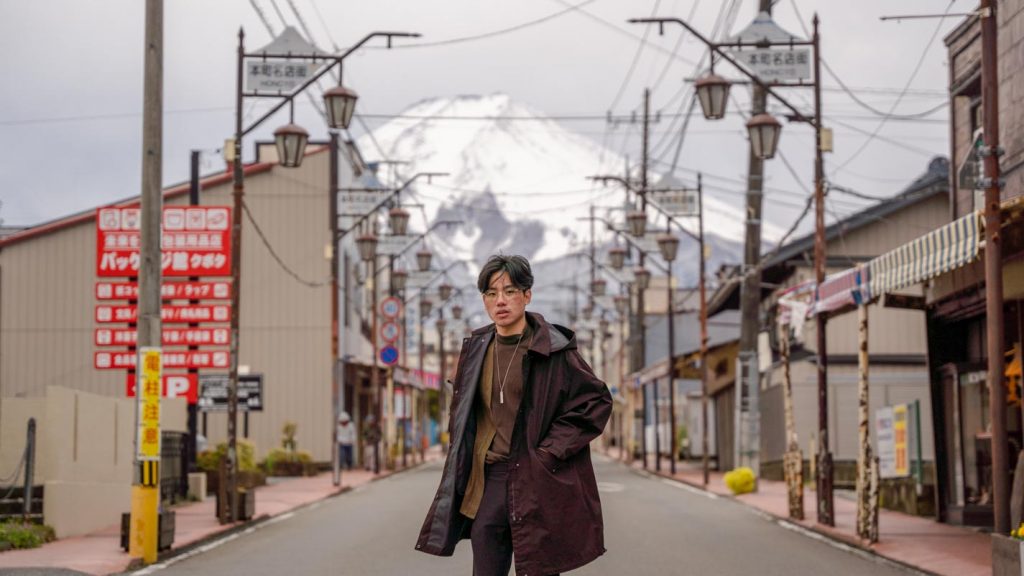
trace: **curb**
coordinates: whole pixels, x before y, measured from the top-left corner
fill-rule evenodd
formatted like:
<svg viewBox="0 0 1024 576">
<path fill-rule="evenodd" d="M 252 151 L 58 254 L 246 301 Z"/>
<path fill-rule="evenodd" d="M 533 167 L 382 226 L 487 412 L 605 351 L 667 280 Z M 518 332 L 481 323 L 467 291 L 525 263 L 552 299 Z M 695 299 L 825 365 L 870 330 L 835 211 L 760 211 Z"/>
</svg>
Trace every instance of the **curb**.
<svg viewBox="0 0 1024 576">
<path fill-rule="evenodd" d="M 309 508 L 354 490 L 357 486 L 345 486 L 312 501 L 297 506 L 274 515 L 264 514 L 245 521 L 239 522 L 224 529 L 207 535 L 179 547 L 173 547 L 169 550 L 158 553 L 157 562 L 149 566 L 154 566 L 194 552 L 199 549 L 218 541 L 259 527 L 277 518 Z M 373 477 L 363 486 L 395 476 L 415 469 L 436 460 L 433 459 L 410 465 L 401 469 L 379 474 Z M 140 558 L 132 558 L 129 563 L 122 571 L 114 573 L 110 576 L 124 576 L 147 568 Z"/>
<path fill-rule="evenodd" d="M 612 461 L 621 465 L 631 472 L 640 476 L 661 479 L 681 484 L 715 499 L 723 499 L 741 505 L 755 514 L 782 527 L 811 539 L 820 541 L 845 552 L 894 568 L 925 576 L 941 576 L 936 573 L 881 554 L 871 548 L 851 539 L 842 538 L 815 527 L 810 527 L 794 522 L 787 517 L 782 517 L 756 507 L 728 494 L 724 495 L 706 489 L 700 484 L 677 478 L 651 470 L 638 469 L 602 451 L 601 453 Z"/>
</svg>

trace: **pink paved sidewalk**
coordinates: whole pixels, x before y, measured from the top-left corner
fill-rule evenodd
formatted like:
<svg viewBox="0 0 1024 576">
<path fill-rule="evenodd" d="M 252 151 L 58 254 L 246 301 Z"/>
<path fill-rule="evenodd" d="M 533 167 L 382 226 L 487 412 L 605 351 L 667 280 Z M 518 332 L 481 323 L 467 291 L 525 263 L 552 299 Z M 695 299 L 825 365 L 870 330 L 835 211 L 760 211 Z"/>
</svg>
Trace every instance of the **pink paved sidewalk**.
<svg viewBox="0 0 1024 576">
<path fill-rule="evenodd" d="M 921 517 L 883 509 L 879 513 L 879 542 L 873 545 L 860 540 L 855 531 L 856 505 L 854 501 L 837 497 L 834 501 L 836 524 L 834 528 L 819 524 L 815 521 L 816 515 L 815 492 L 811 489 L 804 489 L 804 521 L 789 520 L 787 490 L 784 482 L 760 480 L 758 492 L 734 497 L 725 484 L 723 473 L 712 471 L 709 476 L 708 490 L 718 495 L 729 497 L 778 518 L 786 520 L 834 539 L 920 570 L 945 576 L 987 576 L 992 573 L 991 558 L 991 536 L 971 529 L 940 523 L 929 517 Z M 670 462 L 666 457 L 661 460 L 661 473 L 654 470 L 654 459 L 650 456 L 648 471 L 699 488 L 703 488 L 703 475 L 699 462 L 677 462 L 677 474 L 670 475 Z M 621 461 L 619 449 L 611 448 L 604 452 L 610 457 Z M 642 460 L 632 463 L 632 468 L 643 469 Z"/>
<path fill-rule="evenodd" d="M 114 525 L 87 535 L 63 539 L 35 549 L 0 552 L 0 568 L 33 567 L 65 568 L 95 575 L 104 575 L 125 572 L 134 560 L 120 548 L 120 525 Z M 361 470 L 346 471 L 342 475 L 342 487 L 333 486 L 333 473 L 323 473 L 313 477 L 284 479 L 276 484 L 256 488 L 256 507 L 254 520 L 273 517 L 365 484 L 420 465 L 418 458 L 405 469 L 400 467 L 394 471 L 383 471 L 375 477 L 372 473 Z M 215 516 L 215 499 L 211 496 L 202 502 L 190 503 L 175 506 L 176 518 L 174 545 L 170 553 L 245 524 L 241 522 L 229 525 L 221 525 Z M 426 452 L 426 462 L 442 458 L 439 447 L 435 447 Z"/>
</svg>

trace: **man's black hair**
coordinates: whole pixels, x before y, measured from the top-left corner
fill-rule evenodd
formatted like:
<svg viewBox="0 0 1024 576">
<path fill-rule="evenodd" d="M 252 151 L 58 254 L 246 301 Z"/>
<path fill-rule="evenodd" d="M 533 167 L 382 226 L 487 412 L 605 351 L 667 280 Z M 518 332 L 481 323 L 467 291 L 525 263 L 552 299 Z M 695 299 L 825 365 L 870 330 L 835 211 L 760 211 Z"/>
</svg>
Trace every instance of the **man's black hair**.
<svg viewBox="0 0 1024 576">
<path fill-rule="evenodd" d="M 495 273 L 504 272 L 514 286 L 524 291 L 531 289 L 534 281 L 530 265 L 527 259 L 518 255 L 509 256 L 498 254 L 490 257 L 482 268 L 478 278 L 478 288 L 481 293 L 487 292 L 492 277 Z"/>
</svg>

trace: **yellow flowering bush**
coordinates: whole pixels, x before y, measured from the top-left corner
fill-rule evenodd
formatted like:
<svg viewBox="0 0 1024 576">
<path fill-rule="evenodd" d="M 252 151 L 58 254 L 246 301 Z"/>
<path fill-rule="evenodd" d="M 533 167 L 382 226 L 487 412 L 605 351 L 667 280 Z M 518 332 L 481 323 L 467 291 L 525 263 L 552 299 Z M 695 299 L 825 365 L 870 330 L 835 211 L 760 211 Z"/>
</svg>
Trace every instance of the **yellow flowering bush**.
<svg viewBox="0 0 1024 576">
<path fill-rule="evenodd" d="M 725 474 L 724 479 L 726 484 L 733 493 L 737 495 L 753 492 L 756 486 L 756 477 L 753 471 L 748 467 L 739 467 Z"/>
<path fill-rule="evenodd" d="M 1020 540 L 1024 540 L 1024 522 L 1017 528 L 1012 530 L 1010 534 L 1011 537 Z"/>
</svg>

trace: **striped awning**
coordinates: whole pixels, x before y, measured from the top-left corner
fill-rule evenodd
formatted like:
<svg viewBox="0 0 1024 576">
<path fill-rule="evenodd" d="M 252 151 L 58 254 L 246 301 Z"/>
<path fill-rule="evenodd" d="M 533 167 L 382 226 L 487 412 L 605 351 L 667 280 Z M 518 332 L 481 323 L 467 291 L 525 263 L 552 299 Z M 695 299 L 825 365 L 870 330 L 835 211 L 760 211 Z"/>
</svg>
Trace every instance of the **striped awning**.
<svg viewBox="0 0 1024 576">
<path fill-rule="evenodd" d="M 833 312 L 852 306 L 856 306 L 870 301 L 869 284 L 869 271 L 866 266 L 858 265 L 846 270 L 827 276 L 818 288 L 813 308 L 813 314 L 817 314 Z"/>
<path fill-rule="evenodd" d="M 871 297 L 876 297 L 920 283 L 967 264 L 978 258 L 982 227 L 980 213 L 973 213 L 916 239 L 874 259 L 868 263 Z"/>
</svg>

